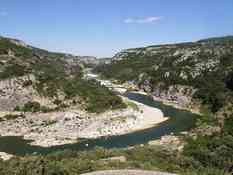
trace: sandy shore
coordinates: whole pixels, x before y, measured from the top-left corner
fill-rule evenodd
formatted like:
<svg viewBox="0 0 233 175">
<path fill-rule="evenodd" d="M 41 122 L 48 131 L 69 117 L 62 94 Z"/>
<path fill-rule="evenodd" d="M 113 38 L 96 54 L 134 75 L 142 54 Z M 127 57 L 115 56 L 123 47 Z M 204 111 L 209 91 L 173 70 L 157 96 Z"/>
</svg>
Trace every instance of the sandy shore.
<svg viewBox="0 0 233 175">
<path fill-rule="evenodd" d="M 155 126 L 155 125 L 165 121 L 169 118 L 165 117 L 164 116 L 161 110 L 159 109 L 144 105 L 145 104 L 139 103 L 135 103 L 140 107 L 138 108 L 144 112 L 142 113 L 143 119 L 142 117 L 143 121 L 141 124 L 141 125 L 136 126 L 135 129 L 138 127 L 140 129 L 144 129 L 149 128 Z"/>
<path fill-rule="evenodd" d="M 160 109 L 149 106 L 142 103 L 137 102 L 129 99 L 125 97 L 121 97 L 123 98 L 123 100 L 132 102 L 138 106 L 139 110 L 140 111 L 142 116 L 141 117 L 141 122 L 136 126 L 132 129 L 132 132 L 139 130 L 142 130 L 150 128 L 154 126 L 167 120 L 168 120 L 168 117 L 165 117 Z"/>
<path fill-rule="evenodd" d="M 124 110 L 108 111 L 104 113 L 100 114 L 89 114 L 82 111 L 74 110 L 76 111 L 57 112 L 49 113 L 25 114 L 25 118 L 18 118 L 14 120 L 4 121 L 0 122 L 0 136 L 23 136 L 24 139 L 29 140 L 34 140 L 29 144 L 45 147 L 49 147 L 58 145 L 69 144 L 77 142 L 79 138 L 85 138 L 92 139 L 105 136 L 122 135 L 127 134 L 132 132 L 149 128 L 154 126 L 166 120 L 161 110 L 130 100 L 124 97 L 124 100 L 133 102 L 137 105 L 139 110 L 136 110 L 130 107 Z"/>
</svg>

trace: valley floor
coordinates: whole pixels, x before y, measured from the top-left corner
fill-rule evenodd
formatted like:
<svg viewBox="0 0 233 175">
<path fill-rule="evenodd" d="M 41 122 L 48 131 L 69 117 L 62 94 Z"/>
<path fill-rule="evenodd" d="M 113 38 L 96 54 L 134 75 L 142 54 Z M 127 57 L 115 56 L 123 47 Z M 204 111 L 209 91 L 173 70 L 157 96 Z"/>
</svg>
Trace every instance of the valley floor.
<svg viewBox="0 0 233 175">
<path fill-rule="evenodd" d="M 140 130 L 147 129 L 168 119 L 164 116 L 161 110 L 146 105 L 129 99 L 120 95 L 126 104 L 129 103 L 133 104 L 133 107 L 129 105 L 128 108 L 119 110 L 109 111 L 99 114 L 91 114 L 84 111 L 78 110 L 71 110 L 47 113 L 25 113 L 23 118 L 20 117 L 12 120 L 8 120 L 0 122 L 0 136 L 22 136 L 26 140 L 32 140 L 31 145 L 35 145 L 45 147 L 49 147 L 59 145 L 69 144 L 77 142 L 81 138 L 86 138 L 91 139 L 101 137 L 111 136 L 116 135 L 122 135 Z M 0 112 L 0 118 L 7 114 L 16 115 L 22 114 L 18 113 Z M 122 87 L 119 91 L 119 85 L 116 85 L 120 94 L 122 91 Z"/>
<path fill-rule="evenodd" d="M 162 112 L 158 109 L 151 107 L 145 105 L 140 103 L 136 103 L 138 110 L 136 110 L 129 108 L 123 110 L 109 111 L 102 114 L 89 114 L 83 111 L 76 110 L 64 112 L 42 113 L 26 113 L 24 118 L 18 118 L 14 120 L 9 120 L 0 122 L 0 136 L 23 136 L 24 139 L 29 140 L 33 140 L 32 145 L 36 145 L 46 147 L 74 143 L 80 138 L 96 138 L 105 136 L 120 135 L 152 127 L 159 123 L 164 122 L 167 118 L 164 117 Z M 6 114 L 6 112 L 1 114 Z"/>
</svg>

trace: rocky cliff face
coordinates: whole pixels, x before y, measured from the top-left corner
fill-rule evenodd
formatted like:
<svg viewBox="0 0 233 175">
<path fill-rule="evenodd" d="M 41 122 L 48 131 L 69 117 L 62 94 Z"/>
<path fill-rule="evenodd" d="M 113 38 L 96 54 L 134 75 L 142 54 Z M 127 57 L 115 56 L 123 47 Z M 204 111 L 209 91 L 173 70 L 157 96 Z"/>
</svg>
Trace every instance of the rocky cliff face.
<svg viewBox="0 0 233 175">
<path fill-rule="evenodd" d="M 32 77 L 28 76 L 22 76 L 24 77 L 15 78 L 11 78 L 6 80 L 0 81 L 0 110 L 3 111 L 12 111 L 18 105 L 20 105 L 32 100 L 32 95 L 34 91 L 32 87 L 30 87 L 24 88 L 23 86 L 25 82 L 27 82 L 31 81 Z"/>
<path fill-rule="evenodd" d="M 35 76 L 31 74 L 28 75 L 19 77 L 16 77 L 0 81 L 0 111 L 14 111 L 17 107 L 21 107 L 25 104 L 32 102 L 36 102 L 40 103 L 40 105 L 49 107 L 53 107 L 55 106 L 53 103 L 52 99 L 50 99 L 46 97 L 40 96 L 36 90 L 32 85 L 36 82 L 35 77 Z"/>
<path fill-rule="evenodd" d="M 89 56 L 77 56 L 76 59 L 82 64 L 83 64 L 88 67 L 94 67 L 99 65 L 108 64 L 111 62 L 111 58 L 100 58 Z"/>
<path fill-rule="evenodd" d="M 226 52 L 231 50 L 233 47 L 233 36 L 225 36 L 227 37 L 212 38 L 200 40 L 196 42 L 192 42 L 173 44 L 161 45 L 147 46 L 149 47 L 133 48 L 124 50 L 116 54 L 113 58 L 113 60 L 119 60 L 126 59 L 133 55 L 134 55 L 135 60 L 136 59 L 141 57 L 135 57 L 140 55 L 149 56 L 162 56 L 160 55 L 169 56 L 177 56 L 177 55 L 181 56 L 180 60 L 178 61 L 184 61 L 190 57 L 202 52 L 208 53 L 212 53 L 216 55 L 220 55 Z"/>
<path fill-rule="evenodd" d="M 75 57 L 68 54 L 55 53 L 49 52 L 45 50 L 39 49 L 28 45 L 22 41 L 15 39 L 1 37 L 0 40 L 0 111 L 13 111 L 17 107 L 22 106 L 27 103 L 36 101 L 42 105 L 47 107 L 54 106 L 53 102 L 56 97 L 50 98 L 47 93 L 43 95 L 39 94 L 43 89 L 46 90 L 50 87 L 54 87 L 56 89 L 55 85 L 57 80 L 54 78 L 62 78 L 66 76 L 70 76 L 74 74 L 82 74 L 82 65 L 77 61 L 71 59 Z"/>
</svg>

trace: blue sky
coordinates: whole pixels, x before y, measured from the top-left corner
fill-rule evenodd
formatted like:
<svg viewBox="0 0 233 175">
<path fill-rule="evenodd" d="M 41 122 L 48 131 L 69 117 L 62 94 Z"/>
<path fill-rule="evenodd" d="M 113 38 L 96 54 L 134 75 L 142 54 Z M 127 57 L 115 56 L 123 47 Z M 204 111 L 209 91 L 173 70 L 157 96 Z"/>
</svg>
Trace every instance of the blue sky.
<svg viewBox="0 0 233 175">
<path fill-rule="evenodd" d="M 122 49 L 136 47 L 158 44 L 188 41 L 193 41 L 207 37 L 229 35 L 233 35 L 233 0 L 0 0 L 0 35 L 21 39 L 32 45 L 54 51 L 66 52 L 78 55 L 92 55 L 100 57 L 111 56 Z"/>
</svg>

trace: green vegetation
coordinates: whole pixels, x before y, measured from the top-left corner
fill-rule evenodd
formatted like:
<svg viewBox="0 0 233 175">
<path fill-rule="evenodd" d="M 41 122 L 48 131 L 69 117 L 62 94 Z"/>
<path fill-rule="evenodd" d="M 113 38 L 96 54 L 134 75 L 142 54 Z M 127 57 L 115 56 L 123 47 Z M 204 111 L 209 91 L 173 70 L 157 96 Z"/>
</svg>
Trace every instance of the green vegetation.
<svg viewBox="0 0 233 175">
<path fill-rule="evenodd" d="M 103 112 L 108 109 L 115 109 L 124 108 L 125 106 L 120 97 L 117 96 L 107 88 L 103 86 L 102 86 L 97 82 L 93 80 L 89 81 L 83 79 L 78 76 L 77 76 L 73 78 L 65 78 L 57 79 L 59 78 L 54 76 L 54 78 L 48 73 L 46 73 L 44 78 L 40 77 L 39 81 L 37 81 L 36 88 L 41 95 L 50 97 L 54 98 L 58 98 L 58 93 L 59 91 L 64 93 L 65 95 L 65 99 L 68 100 L 72 100 L 73 98 L 73 102 L 76 103 L 76 97 L 82 98 L 82 100 L 86 102 L 86 110 L 90 112 Z"/>
<path fill-rule="evenodd" d="M 20 43 L 21 41 L 13 39 L 8 38 L 0 37 L 0 55 L 7 55 L 9 52 L 10 51 L 17 57 L 18 57 L 30 58 L 34 56 L 49 57 L 54 58 L 69 57 L 65 54 L 61 53 L 50 52 L 46 50 L 41 49 L 30 46 L 26 46 L 18 44 L 16 44 L 16 42 Z"/>
<path fill-rule="evenodd" d="M 45 106 L 41 106 L 39 102 L 34 102 L 36 101 L 30 102 L 30 101 L 26 103 L 21 107 L 20 106 L 16 106 L 14 110 L 16 111 L 29 112 L 42 112 L 47 113 L 45 112 L 50 112 L 58 110 L 60 106 L 57 106 L 59 107 L 53 109 Z"/>
<path fill-rule="evenodd" d="M 199 162 L 202 166 L 207 167 L 214 167 L 217 169 L 221 169 L 225 171 L 226 172 L 233 172 L 233 118 L 233 114 L 231 114 L 231 115 L 225 118 L 224 125 L 220 132 L 215 131 L 217 132 L 210 134 L 212 135 L 204 135 L 207 133 L 199 133 L 198 137 L 194 138 L 190 137 L 188 139 L 188 144 L 185 146 L 184 151 L 184 155 L 190 157 Z M 201 124 L 208 123 L 211 125 L 216 126 L 217 121 L 207 121 L 202 119 L 203 121 L 199 123 Z"/>
<path fill-rule="evenodd" d="M 233 42 L 233 36 L 227 36 L 223 37 L 215 37 L 201 40 L 197 41 L 201 43 L 205 43 L 220 44 L 231 44 L 232 46 Z"/>
<path fill-rule="evenodd" d="M 75 175 L 89 172 L 97 170 L 122 169 L 140 169 L 160 171 L 179 173 L 181 175 L 231 175 L 226 171 L 220 170 L 213 167 L 206 168 L 201 165 L 198 161 L 194 160 L 190 157 L 187 157 L 179 154 L 179 153 L 168 150 L 162 147 L 152 146 L 145 146 L 143 147 L 136 147 L 132 149 L 126 150 L 107 150 L 99 148 L 91 151 L 82 151 L 78 152 L 70 151 L 63 151 L 50 154 L 46 156 L 27 156 L 23 158 L 14 158 L 8 161 L 4 162 L 0 162 L 0 174 L 3 175 L 69 175 Z M 127 160 L 126 162 L 114 161 L 102 160 L 115 156 L 125 156 Z"/>
<path fill-rule="evenodd" d="M 37 64 L 33 65 L 33 72 L 36 78 L 36 82 L 37 83 L 33 84 L 35 88 L 38 92 L 41 95 L 46 97 L 55 98 L 58 96 L 58 90 L 62 88 L 61 85 L 62 87 L 63 82 L 67 80 L 68 79 L 70 75 L 66 72 L 66 63 L 64 60 L 57 58 L 58 59 L 53 58 L 55 59 L 45 59 L 38 62 Z M 80 71 L 82 71 L 81 68 L 76 68 Z M 78 76 L 77 73 L 76 76 Z"/>
<path fill-rule="evenodd" d="M 22 111 L 27 112 L 39 112 L 41 107 L 40 104 L 41 103 L 35 102 L 29 102 L 25 104 L 24 105 Z"/>
<path fill-rule="evenodd" d="M 212 112 L 216 112 L 229 102 L 233 97 L 232 88 L 233 90 L 233 50 L 232 48 L 233 44 L 225 43 L 223 39 L 218 45 L 209 44 L 207 41 L 204 46 L 198 43 L 178 45 L 171 45 L 169 49 L 164 46 L 160 49 L 155 49 L 158 53 L 154 55 L 151 55 L 149 50 L 146 54 L 146 48 L 140 48 L 134 52 L 130 52 L 124 55 L 123 59 L 114 61 L 110 64 L 101 65 L 96 67 L 95 71 L 102 74 L 106 78 L 116 79 L 121 82 L 130 81 L 134 81 L 138 86 L 149 85 L 152 90 L 158 88 L 165 91 L 171 86 L 182 85 L 192 87 L 197 90 L 193 97 L 197 99 L 203 103 L 203 105 L 208 105 Z M 184 55 L 182 53 L 178 54 L 176 52 L 183 49 L 195 49 L 200 48 L 199 52 L 189 56 L 184 59 Z M 227 39 L 233 42 L 233 40 Z M 153 47 L 157 48 L 158 46 Z"/>
<path fill-rule="evenodd" d="M 87 107 L 86 109 L 90 112 L 102 112 L 106 110 L 107 109 L 115 109 L 124 108 L 126 107 L 121 98 L 117 96 L 111 91 L 107 88 L 103 86 L 98 82 L 93 80 L 88 81 L 86 80 L 82 80 L 76 81 L 78 80 L 72 80 L 74 81 L 67 82 L 66 86 L 64 87 L 64 91 L 68 99 L 69 98 L 78 95 L 87 101 Z"/>
<path fill-rule="evenodd" d="M 152 65 L 157 63 L 159 61 L 155 59 L 154 58 L 154 57 L 142 55 L 143 54 L 137 54 L 131 53 L 126 56 L 128 57 L 124 59 L 119 61 L 114 61 L 113 63 L 109 64 L 104 64 L 96 67 L 95 70 L 97 73 L 101 73 L 105 78 L 113 78 L 121 81 L 122 82 L 133 80 L 139 76 L 140 74 L 149 70 L 150 70 Z"/>
<path fill-rule="evenodd" d="M 22 65 L 18 64 L 10 64 L 6 66 L 0 74 L 0 80 L 6 79 L 9 78 L 17 77 L 25 75 L 27 72 L 26 67 Z"/>
<path fill-rule="evenodd" d="M 57 123 L 57 121 L 55 120 L 49 120 L 51 121 L 47 121 L 42 125 L 49 126 Z"/>
<path fill-rule="evenodd" d="M 65 93 L 65 100 L 72 100 L 74 105 L 77 103 L 80 103 L 80 97 L 86 104 L 86 110 L 90 112 L 98 113 L 103 112 L 108 109 L 112 109 L 113 110 L 122 108 L 126 107 L 121 98 L 117 96 L 111 91 L 107 88 L 103 86 L 98 82 L 93 80 L 88 81 L 80 78 L 75 78 L 71 79 L 66 79 L 63 81 L 59 81 L 52 83 L 48 83 L 46 80 L 46 88 L 41 88 L 37 90 L 45 96 L 49 97 L 53 97 L 56 99 L 52 102 L 58 106 L 53 109 L 47 108 L 49 107 L 42 106 L 37 102 L 29 102 L 25 104 L 21 107 L 17 106 L 15 109 L 16 111 L 31 112 L 47 112 L 59 110 L 59 109 L 68 107 L 70 106 L 65 105 L 62 101 L 58 99 L 58 91 Z"/>
<path fill-rule="evenodd" d="M 117 79 L 121 82 L 130 81 L 136 82 L 139 86 L 148 84 L 152 90 L 158 87 L 162 90 L 167 90 L 169 86 L 178 85 L 184 85 L 192 87 L 197 90 L 193 97 L 201 101 L 205 110 L 204 114 L 197 123 L 196 137 L 187 136 L 184 151 L 180 153 L 163 147 L 150 146 L 138 147 L 126 150 L 113 150 L 97 149 L 90 151 L 79 151 L 81 152 L 67 151 L 59 152 L 43 156 L 26 156 L 22 158 L 17 157 L 5 162 L 0 161 L 0 175 L 74 175 L 88 172 L 96 170 L 133 168 L 134 169 L 158 170 L 178 173 L 182 175 L 230 175 L 233 171 L 233 101 L 233 61 L 232 38 L 214 38 L 200 41 L 196 43 L 184 43 L 175 45 L 153 46 L 156 51 L 155 55 L 148 53 L 147 48 L 138 48 L 136 52 L 127 53 L 123 60 L 116 60 L 108 65 L 99 65 L 94 70 L 107 78 Z M 0 79 L 4 79 L 31 74 L 35 75 L 36 82 L 25 82 L 25 87 L 29 86 L 33 86 L 41 96 L 49 98 L 53 103 L 59 107 L 65 107 L 63 100 L 58 98 L 63 94 L 65 101 L 72 101 L 73 104 L 85 102 L 85 107 L 88 112 L 103 112 L 108 109 L 113 109 L 124 108 L 125 106 L 121 99 L 105 87 L 94 81 L 90 81 L 82 79 L 82 69 L 78 64 L 74 65 L 68 64 L 65 60 L 65 55 L 57 53 L 52 53 L 42 50 L 34 48 L 27 48 L 13 44 L 6 39 L 0 39 L 0 55 L 8 54 L 9 48 L 18 59 L 9 58 L 0 63 Z M 27 112 L 50 111 L 50 109 L 42 106 L 36 102 L 28 102 L 21 107 L 17 107 L 16 110 Z M 182 50 L 188 49 L 201 50 L 199 52 L 184 58 L 184 53 L 176 53 L 177 49 Z M 125 162 L 100 160 L 113 156 L 125 156 L 128 160 Z M 10 120 L 25 116 L 21 115 L 5 115 L 1 120 Z M 127 103 L 128 106 L 137 109 L 134 103 Z M 214 131 L 206 132 L 207 128 L 216 128 Z M 54 124 L 57 121 L 52 121 L 45 124 L 48 125 Z"/>
<path fill-rule="evenodd" d="M 9 40 L 8 38 L 0 38 L 0 55 L 3 55 L 8 54 L 9 50 L 11 50 L 15 55 L 16 56 L 20 57 L 21 56 L 26 56 L 28 57 L 33 56 L 33 51 L 30 49 L 23 46 L 17 45 Z"/>
<path fill-rule="evenodd" d="M 233 111 L 232 107 L 233 103 L 233 41 L 232 37 L 226 37 L 222 38 L 211 38 L 206 40 L 202 40 L 196 43 L 187 43 L 175 45 L 151 46 L 150 49 L 154 49 L 157 53 L 152 56 L 150 51 L 145 51 L 149 48 L 139 48 L 134 52 L 125 53 L 122 60 L 114 60 L 111 64 L 96 66 L 95 71 L 102 74 L 105 77 L 118 80 L 122 82 L 129 81 L 133 81 L 140 86 L 150 86 L 152 91 L 157 88 L 161 90 L 166 91 L 170 86 L 183 85 L 196 89 L 192 99 L 202 102 L 202 107 L 205 111 L 197 123 L 196 137 L 187 137 L 187 143 L 181 156 L 185 159 L 179 160 L 186 167 L 180 166 L 184 169 L 188 168 L 186 174 L 225 174 L 233 172 Z M 189 56 L 184 56 L 183 50 L 197 50 L 198 48 L 200 51 Z M 174 163 L 168 163 L 174 166 Z M 209 131 L 208 128 L 214 129 Z M 177 160 L 174 155 L 174 160 Z"/>
<path fill-rule="evenodd" d="M 130 101 L 126 101 L 128 102 L 125 102 L 127 106 L 128 106 L 136 111 L 139 111 L 139 109 L 138 105 Z"/>
</svg>

